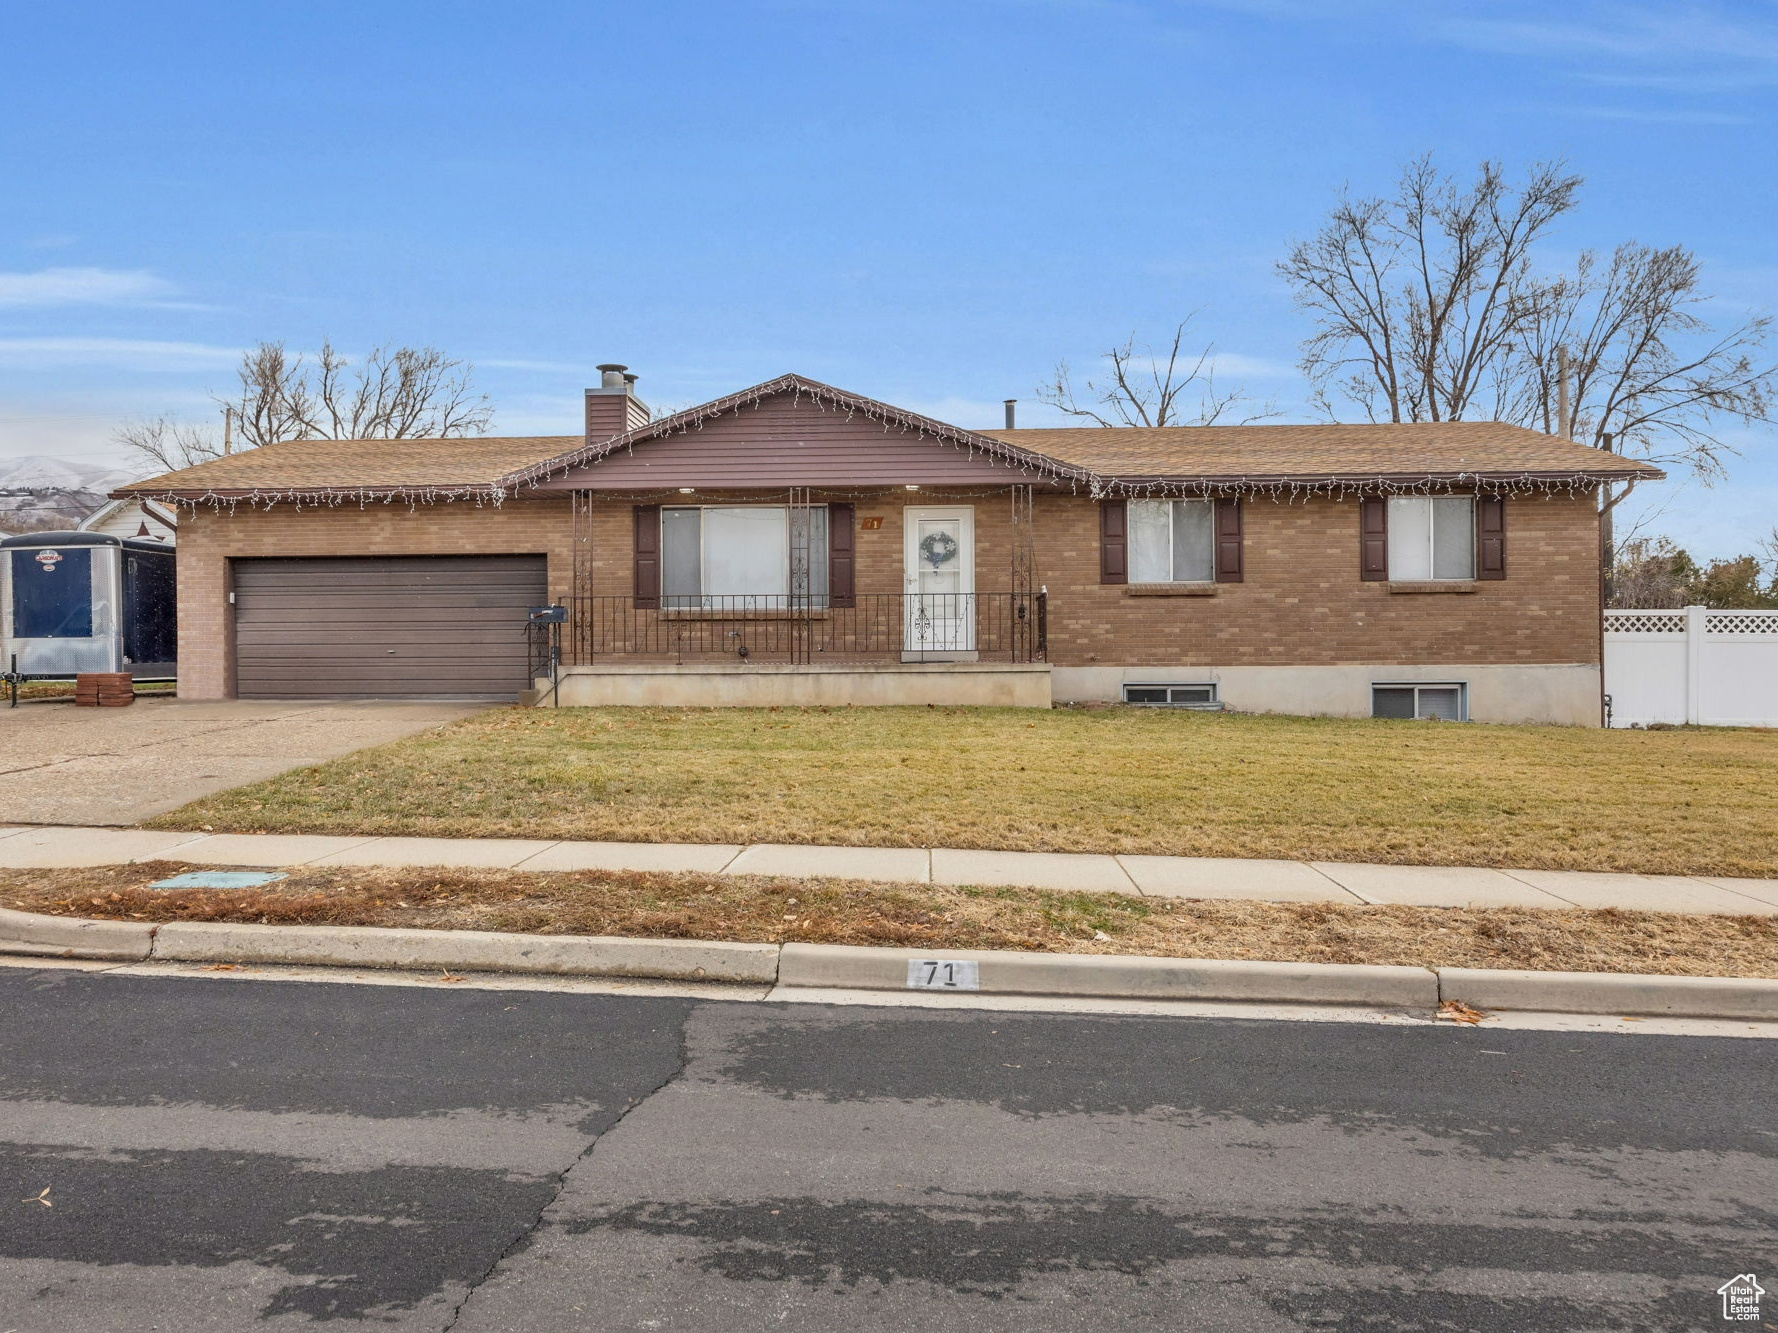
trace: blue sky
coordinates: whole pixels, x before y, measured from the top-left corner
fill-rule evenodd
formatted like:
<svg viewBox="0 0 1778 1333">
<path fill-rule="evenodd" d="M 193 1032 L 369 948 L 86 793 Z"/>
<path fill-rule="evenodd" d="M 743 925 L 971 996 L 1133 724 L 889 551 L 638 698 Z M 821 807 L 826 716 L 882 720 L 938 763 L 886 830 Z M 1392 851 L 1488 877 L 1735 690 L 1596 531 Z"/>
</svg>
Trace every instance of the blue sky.
<svg viewBox="0 0 1778 1333">
<path fill-rule="evenodd" d="M 34 4 L 0 3 L 0 458 L 40 452 L 104 463 L 118 422 L 165 411 L 205 419 L 241 348 L 263 337 L 357 351 L 383 341 L 431 343 L 474 361 L 504 433 L 571 432 L 595 362 L 629 362 L 647 399 L 685 405 L 791 369 L 968 425 L 996 425 L 1002 397 L 1024 399 L 1021 424 L 1047 424 L 1032 402 L 1034 387 L 1062 356 L 1080 367 L 1132 329 L 1157 336 L 1190 309 L 1222 354 L 1223 375 L 1309 420 L 1294 362 L 1304 325 L 1271 266 L 1326 210 L 1340 186 L 1385 191 L 1405 159 L 1429 149 L 1451 168 L 1563 156 L 1589 180 L 1582 209 L 1564 224 L 1551 257 L 1632 238 L 1697 250 L 1724 318 L 1777 308 L 1778 4 L 1605 3 L 1075 0 L 559 4 Z M 1661 527 L 1710 556 L 1748 548 L 1778 520 L 1778 440 L 1747 433 L 1727 485 L 1649 487 Z"/>
</svg>

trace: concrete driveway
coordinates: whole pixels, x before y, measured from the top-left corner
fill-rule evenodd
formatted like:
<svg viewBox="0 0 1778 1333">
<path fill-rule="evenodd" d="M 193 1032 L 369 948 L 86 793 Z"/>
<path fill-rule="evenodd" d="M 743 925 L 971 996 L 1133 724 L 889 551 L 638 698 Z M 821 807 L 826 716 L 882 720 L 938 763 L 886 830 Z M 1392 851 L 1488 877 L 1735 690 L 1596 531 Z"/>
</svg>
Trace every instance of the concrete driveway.
<svg viewBox="0 0 1778 1333">
<path fill-rule="evenodd" d="M 0 710 L 0 823 L 96 825 L 129 825 L 212 793 L 401 738 L 478 712 L 487 705 L 453 703 L 309 702 L 185 702 L 168 699 L 141 699 L 127 708 L 76 708 L 72 703 L 34 704 Z"/>
</svg>

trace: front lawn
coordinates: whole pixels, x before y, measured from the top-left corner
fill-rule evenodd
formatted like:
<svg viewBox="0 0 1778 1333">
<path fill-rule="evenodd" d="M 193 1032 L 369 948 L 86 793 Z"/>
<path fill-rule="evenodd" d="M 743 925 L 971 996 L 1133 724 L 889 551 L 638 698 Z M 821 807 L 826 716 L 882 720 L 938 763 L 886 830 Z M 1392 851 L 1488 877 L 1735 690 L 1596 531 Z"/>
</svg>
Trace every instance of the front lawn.
<svg viewBox="0 0 1778 1333">
<path fill-rule="evenodd" d="M 1119 852 L 1778 877 L 1778 732 L 1723 730 L 1613 731 L 1195 713 L 1118 707 L 1099 710 L 845 709 L 782 710 L 497 709 L 404 740 L 215 795 L 154 820 L 156 827 L 241 831 L 535 837 L 631 841 L 768 842 Z"/>
</svg>

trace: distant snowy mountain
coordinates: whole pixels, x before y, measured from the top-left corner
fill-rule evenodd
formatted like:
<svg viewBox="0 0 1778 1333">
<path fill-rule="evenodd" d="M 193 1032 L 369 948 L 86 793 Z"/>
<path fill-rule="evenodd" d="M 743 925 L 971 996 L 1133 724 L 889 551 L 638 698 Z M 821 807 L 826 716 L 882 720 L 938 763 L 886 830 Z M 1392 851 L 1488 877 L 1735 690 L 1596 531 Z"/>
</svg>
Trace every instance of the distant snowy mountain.
<svg viewBox="0 0 1778 1333">
<path fill-rule="evenodd" d="M 136 478 L 137 472 L 43 455 L 31 455 L 0 459 L 0 531 L 65 525 L 71 527 L 103 503 L 109 491 Z"/>
</svg>

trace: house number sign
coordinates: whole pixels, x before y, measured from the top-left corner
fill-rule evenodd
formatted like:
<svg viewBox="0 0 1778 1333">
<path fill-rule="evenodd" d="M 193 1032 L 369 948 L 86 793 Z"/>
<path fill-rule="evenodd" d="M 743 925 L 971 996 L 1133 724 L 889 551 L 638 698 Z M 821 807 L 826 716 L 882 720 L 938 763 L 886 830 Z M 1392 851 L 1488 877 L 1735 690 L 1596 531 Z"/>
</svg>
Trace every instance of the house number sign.
<svg viewBox="0 0 1778 1333">
<path fill-rule="evenodd" d="M 964 991 L 980 991 L 979 963 L 974 960 L 934 959 L 909 959 L 908 963 L 907 988 L 922 989 Z"/>
</svg>

